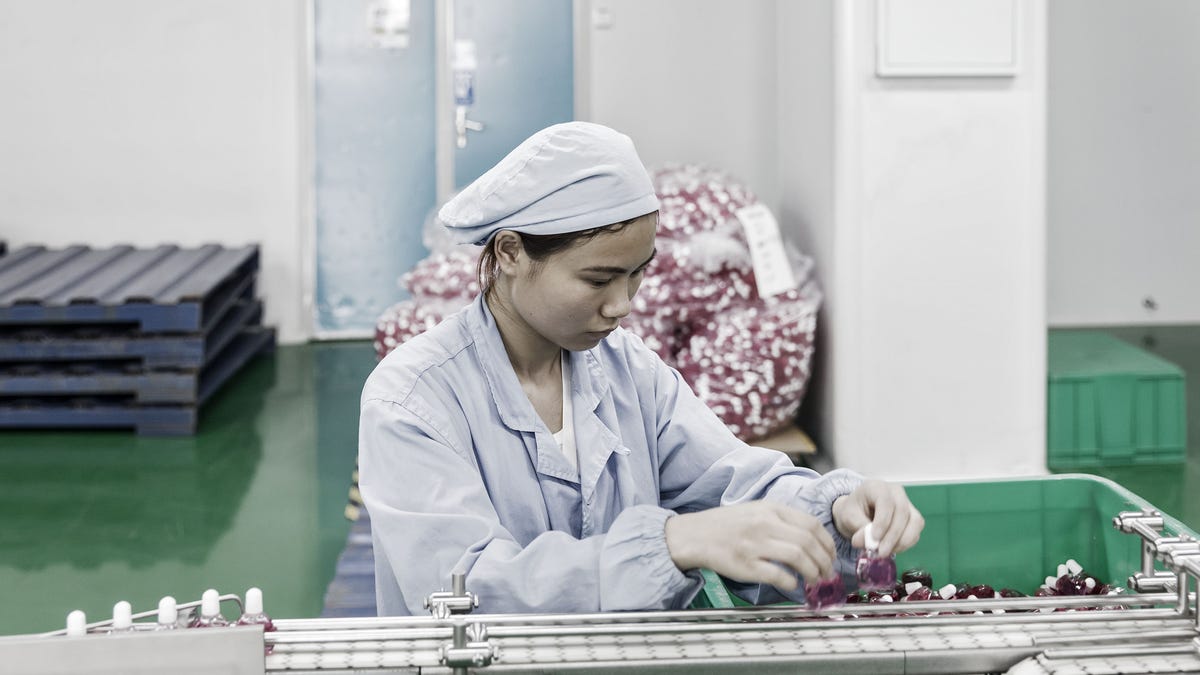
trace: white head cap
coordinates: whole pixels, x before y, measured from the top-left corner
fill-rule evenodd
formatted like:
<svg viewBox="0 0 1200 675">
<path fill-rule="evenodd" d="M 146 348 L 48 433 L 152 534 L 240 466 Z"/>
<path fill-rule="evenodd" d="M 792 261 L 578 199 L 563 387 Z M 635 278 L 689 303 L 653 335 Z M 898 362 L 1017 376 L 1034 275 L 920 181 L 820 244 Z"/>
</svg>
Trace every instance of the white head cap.
<svg viewBox="0 0 1200 675">
<path fill-rule="evenodd" d="M 651 180 L 629 137 L 605 126 L 584 122 L 571 122 L 548 127 L 533 135 L 444 206 L 438 213 L 438 219 L 456 242 L 483 245 L 498 231 L 505 229 L 535 235 L 561 234 L 602 227 L 652 213 L 660 208 Z"/>
</svg>

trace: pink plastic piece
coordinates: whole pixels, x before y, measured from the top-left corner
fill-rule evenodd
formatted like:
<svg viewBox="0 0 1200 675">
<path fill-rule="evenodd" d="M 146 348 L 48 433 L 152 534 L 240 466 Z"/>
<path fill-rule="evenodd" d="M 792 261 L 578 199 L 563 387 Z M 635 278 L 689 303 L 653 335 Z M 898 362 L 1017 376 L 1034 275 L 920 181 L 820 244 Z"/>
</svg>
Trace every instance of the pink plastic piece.
<svg viewBox="0 0 1200 675">
<path fill-rule="evenodd" d="M 806 584 L 805 593 L 807 608 L 811 610 L 820 610 L 843 606 L 846 599 L 846 593 L 844 584 L 840 576 L 824 579 L 815 584 Z"/>
<path fill-rule="evenodd" d="M 226 627 L 230 625 L 227 619 L 218 614 L 217 616 L 211 617 L 201 615 L 196 617 L 188 624 L 188 628 Z"/>
<path fill-rule="evenodd" d="M 864 543 L 862 552 L 857 562 L 856 572 L 859 588 L 866 590 L 883 590 L 894 591 L 897 581 L 897 572 L 894 556 L 881 556 L 878 552 L 880 543 L 872 524 L 868 524 L 864 529 L 863 534 Z"/>
<path fill-rule="evenodd" d="M 873 557 L 868 554 L 865 554 L 858 559 L 856 571 L 860 589 L 868 590 L 894 590 L 896 582 L 896 566 L 894 557 Z"/>
</svg>

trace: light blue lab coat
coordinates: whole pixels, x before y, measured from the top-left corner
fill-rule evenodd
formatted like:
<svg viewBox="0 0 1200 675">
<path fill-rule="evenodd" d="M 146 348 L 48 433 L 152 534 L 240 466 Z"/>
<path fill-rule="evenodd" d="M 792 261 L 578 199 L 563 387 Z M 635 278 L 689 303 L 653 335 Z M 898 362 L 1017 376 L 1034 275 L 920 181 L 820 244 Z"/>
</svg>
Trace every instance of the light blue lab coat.
<svg viewBox="0 0 1200 675">
<path fill-rule="evenodd" d="M 839 571 L 849 571 L 852 550 L 832 525 L 830 508 L 834 498 L 852 491 L 863 479 L 844 469 L 823 475 L 793 466 L 784 454 L 741 443 L 693 393 L 679 375 L 633 335 L 618 328 L 594 349 L 571 353 L 572 389 L 579 469 L 577 476 L 520 386 L 487 305 L 479 297 L 465 309 L 389 354 L 368 378 L 362 394 L 360 428 L 360 488 L 373 528 L 378 610 L 381 615 L 426 614 L 421 602 L 431 592 L 450 588 L 452 572 L 465 571 L 468 590 L 480 596 L 480 612 L 577 612 L 682 608 L 692 600 L 702 585 L 697 572 L 682 573 L 672 562 L 665 543 L 664 524 L 669 515 L 765 498 L 793 505 L 817 517 L 834 537 L 839 553 Z M 736 590 L 753 602 L 783 599 L 772 589 L 750 585 Z"/>
</svg>

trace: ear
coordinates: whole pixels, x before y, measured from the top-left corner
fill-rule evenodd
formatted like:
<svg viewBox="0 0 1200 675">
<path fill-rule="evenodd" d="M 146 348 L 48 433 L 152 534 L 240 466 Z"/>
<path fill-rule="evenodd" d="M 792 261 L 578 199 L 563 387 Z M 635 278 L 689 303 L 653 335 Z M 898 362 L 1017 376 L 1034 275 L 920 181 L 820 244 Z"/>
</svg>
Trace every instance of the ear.
<svg viewBox="0 0 1200 675">
<path fill-rule="evenodd" d="M 518 275 L 527 257 L 520 237 L 517 233 L 507 230 L 502 230 L 494 236 L 494 249 L 498 267 L 505 274 L 511 276 Z"/>
</svg>

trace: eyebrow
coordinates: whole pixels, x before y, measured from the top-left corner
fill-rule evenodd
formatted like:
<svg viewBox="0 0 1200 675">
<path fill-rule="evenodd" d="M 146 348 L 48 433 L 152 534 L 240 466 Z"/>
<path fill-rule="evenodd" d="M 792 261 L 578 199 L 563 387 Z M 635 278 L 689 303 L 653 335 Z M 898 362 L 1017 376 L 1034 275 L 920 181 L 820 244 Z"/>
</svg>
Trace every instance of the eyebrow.
<svg viewBox="0 0 1200 675">
<path fill-rule="evenodd" d="M 593 266 L 582 269 L 581 272 L 588 272 L 610 274 L 624 274 L 627 270 L 623 268 L 614 266 Z M 649 258 L 641 264 L 634 268 L 635 270 L 645 268 L 653 261 L 657 254 L 657 249 L 655 249 Z"/>
</svg>

